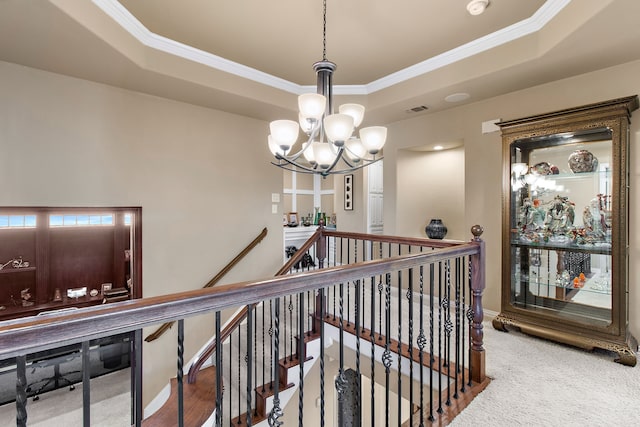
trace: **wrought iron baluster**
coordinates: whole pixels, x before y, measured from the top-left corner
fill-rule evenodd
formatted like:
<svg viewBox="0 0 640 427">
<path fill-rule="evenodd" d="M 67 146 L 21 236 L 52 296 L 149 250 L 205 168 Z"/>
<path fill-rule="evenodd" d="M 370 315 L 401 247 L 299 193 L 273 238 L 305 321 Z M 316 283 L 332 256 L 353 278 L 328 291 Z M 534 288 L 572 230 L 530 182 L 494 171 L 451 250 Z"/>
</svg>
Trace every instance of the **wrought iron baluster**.
<svg viewBox="0 0 640 427">
<path fill-rule="evenodd" d="M 241 383 L 242 385 L 241 378 L 241 370 L 242 372 L 241 362 L 243 358 L 242 355 L 242 335 L 239 327 L 237 330 L 238 338 L 237 336 L 238 342 L 237 367 L 237 407 L 238 405 L 237 412 L 237 418 L 241 415 L 242 411 L 241 406 L 242 402 L 241 395 L 242 388 Z"/>
<path fill-rule="evenodd" d="M 320 405 L 321 403 L 320 411 L 320 425 L 325 426 L 325 329 L 324 325 L 325 313 L 325 288 L 321 288 L 319 291 L 319 315 L 321 322 L 320 331 Z"/>
<path fill-rule="evenodd" d="M 176 381 L 177 379 L 178 399 L 177 421 L 179 427 L 184 427 L 184 409 L 183 376 L 184 350 L 184 319 L 178 319 L 177 356 L 177 374 Z"/>
<path fill-rule="evenodd" d="M 440 414 L 444 412 L 443 408 L 442 393 L 442 376 L 444 364 L 443 362 L 442 351 L 444 337 L 443 330 L 443 318 L 442 314 L 443 308 L 442 304 L 446 296 L 443 296 L 443 265 L 441 261 L 438 264 L 438 341 L 438 407 L 437 412 Z"/>
<path fill-rule="evenodd" d="M 26 373 L 26 355 L 21 355 L 16 357 L 16 376 L 17 374 L 16 383 L 16 427 L 26 427 L 28 418 L 27 409 L 27 394 L 26 390 L 27 386 Z"/>
<path fill-rule="evenodd" d="M 451 282 L 450 261 L 448 258 L 445 262 L 445 276 L 446 284 L 445 282 L 446 291 L 445 318 L 445 332 L 446 336 L 445 341 L 446 341 L 445 352 L 445 361 L 447 368 L 447 375 L 449 379 L 451 376 L 451 333 L 453 329 L 453 324 L 451 320 L 450 300 L 451 296 Z M 446 405 L 451 406 L 451 381 L 448 380 Z"/>
<path fill-rule="evenodd" d="M 458 256 L 455 260 L 455 282 L 454 286 L 455 296 L 455 388 L 454 397 L 456 400 L 459 396 L 458 391 L 458 382 L 460 370 L 460 330 L 460 280 L 461 282 L 460 273 L 460 259 Z"/>
<path fill-rule="evenodd" d="M 413 344 L 413 324 L 414 320 L 413 318 L 414 314 L 413 299 L 413 276 L 414 272 L 412 268 L 409 269 L 408 286 L 407 296 L 408 300 L 408 330 L 409 328 L 408 334 L 409 360 L 409 394 L 410 408 L 409 412 L 410 425 L 413 425 L 413 410 L 411 409 L 414 405 L 413 382 L 413 367 L 414 363 Z"/>
<path fill-rule="evenodd" d="M 270 427 L 276 427 L 281 425 L 284 423 L 279 419 L 284 415 L 281 406 L 280 408 L 279 383 L 279 368 L 278 363 L 279 359 L 280 321 L 280 298 L 275 298 L 274 317 L 274 355 L 275 363 L 273 367 L 273 388 L 274 392 L 273 397 L 273 406 L 268 418 L 268 423 Z"/>
<path fill-rule="evenodd" d="M 390 414 L 389 410 L 390 402 L 390 369 L 392 362 L 390 337 L 391 331 L 390 303 L 391 295 L 391 274 L 386 272 L 385 277 L 386 284 L 385 285 L 385 348 L 382 359 L 385 370 L 385 383 L 386 387 L 385 400 L 385 414 L 386 426 L 389 427 L 390 423 Z"/>
<path fill-rule="evenodd" d="M 246 392 L 246 426 L 252 426 L 252 397 L 253 379 L 252 375 L 253 363 L 252 353 L 251 352 L 254 344 L 253 335 L 254 307 L 256 306 L 250 303 L 247 307 L 247 335 L 246 354 L 245 358 L 246 362 L 246 373 L 247 377 Z"/>
<path fill-rule="evenodd" d="M 229 335 L 229 379 L 231 380 L 233 377 L 233 333 Z M 229 409 L 228 414 L 229 412 L 229 425 L 232 426 L 233 410 L 232 404 L 233 399 L 231 396 L 231 384 L 229 384 L 229 393 L 224 393 L 228 398 Z"/>
<path fill-rule="evenodd" d="M 306 359 L 305 342 L 305 334 L 299 332 L 303 331 L 305 322 L 304 303 L 304 293 L 300 293 L 298 297 L 299 298 L 298 305 L 298 323 L 299 327 L 298 340 L 298 348 L 299 376 L 299 383 L 298 387 L 299 391 L 298 396 L 299 396 L 298 405 L 298 416 L 299 426 L 303 427 L 304 393 L 304 367 Z"/>
<path fill-rule="evenodd" d="M 269 362 L 270 360 L 269 366 L 270 378 L 269 385 L 270 389 L 273 389 L 273 385 L 274 379 L 273 375 L 274 369 L 274 360 L 273 362 L 274 348 L 273 342 L 274 336 L 274 329 L 273 320 L 274 316 L 273 307 L 273 300 L 269 300 L 270 314 L 269 319 L 270 317 L 270 327 L 268 333 L 270 337 L 270 347 Z"/>
<path fill-rule="evenodd" d="M 429 354 L 430 360 L 429 364 L 430 370 L 430 382 L 429 405 L 429 421 L 433 422 L 435 420 L 434 413 L 434 398 L 433 394 L 434 374 L 434 367 L 435 359 L 434 354 L 435 348 L 434 343 L 435 321 L 434 315 L 435 303 L 435 265 L 430 262 L 429 269 L 429 341 L 430 349 Z M 439 378 L 440 376 L 439 372 L 438 370 Z"/>
<path fill-rule="evenodd" d="M 371 311 L 370 315 L 371 319 L 371 329 L 370 333 L 371 353 L 371 398 L 370 396 L 371 404 L 371 426 L 373 427 L 375 424 L 375 367 L 376 360 L 375 355 L 375 295 L 376 279 L 374 275 L 370 279 L 371 298 L 370 302 L 371 306 Z"/>
<path fill-rule="evenodd" d="M 360 295 L 359 290 L 361 281 L 357 280 L 355 283 L 355 307 L 354 309 L 356 341 L 356 373 L 357 385 L 355 388 L 356 395 L 355 402 L 358 402 L 358 419 L 360 419 L 361 411 L 361 382 L 360 359 L 360 340 L 361 336 L 360 329 L 360 319 L 359 314 L 361 301 L 360 300 Z"/>
<path fill-rule="evenodd" d="M 468 332 L 469 330 L 468 339 L 468 382 L 467 384 L 470 388 L 472 385 L 472 351 L 472 324 L 474 316 L 474 312 L 472 302 L 472 264 L 470 256 L 468 262 L 468 283 L 467 285 L 469 289 L 468 300 L 468 307 L 466 311 L 466 317 L 469 324 Z"/>
<path fill-rule="evenodd" d="M 344 425 L 344 421 L 343 414 L 345 409 L 344 406 L 344 399 L 347 383 L 344 371 L 344 345 L 345 347 L 344 337 L 344 283 L 338 284 L 339 290 L 339 365 L 338 374 L 336 377 L 335 382 L 335 386 L 337 394 L 338 406 L 338 425 Z"/>
<path fill-rule="evenodd" d="M 403 299 L 402 290 L 402 271 L 398 270 L 398 292 L 397 296 L 398 308 L 398 333 L 396 350 L 397 354 L 397 387 L 398 392 L 397 397 L 397 420 L 398 426 L 402 424 L 402 382 L 402 350 L 401 346 L 402 340 L 402 303 Z M 398 245 L 398 249 L 399 255 L 402 250 L 401 245 Z"/>
<path fill-rule="evenodd" d="M 223 408 L 222 401 L 223 403 L 222 389 L 223 367 L 222 356 L 223 352 L 221 338 L 220 340 L 221 328 L 221 315 L 220 311 L 215 311 L 215 329 L 216 351 L 215 355 L 216 361 L 216 426 L 222 426 L 222 414 Z"/>
<path fill-rule="evenodd" d="M 293 345 L 293 338 L 294 330 L 293 313 L 294 309 L 293 304 L 293 296 L 289 294 L 289 303 L 288 305 L 290 330 L 289 333 L 289 361 L 292 362 L 293 360 L 293 352 L 294 354 Z M 286 349 L 286 341 L 285 344 L 285 358 L 287 354 Z M 285 324 L 285 338 L 286 336 L 286 322 Z"/>
</svg>

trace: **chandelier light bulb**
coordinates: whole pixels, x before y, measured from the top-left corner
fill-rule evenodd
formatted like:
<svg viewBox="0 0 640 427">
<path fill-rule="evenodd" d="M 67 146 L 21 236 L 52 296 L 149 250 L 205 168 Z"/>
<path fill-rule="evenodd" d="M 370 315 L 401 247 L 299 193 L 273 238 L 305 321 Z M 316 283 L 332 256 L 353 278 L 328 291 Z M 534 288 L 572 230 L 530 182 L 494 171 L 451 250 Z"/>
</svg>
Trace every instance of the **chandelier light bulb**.
<svg viewBox="0 0 640 427">
<path fill-rule="evenodd" d="M 386 141 L 387 133 L 387 128 L 382 126 L 371 126 L 360 130 L 360 137 L 365 147 L 370 154 L 374 155 L 378 153 L 383 147 Z"/>
<path fill-rule="evenodd" d="M 316 163 L 314 156 L 314 151 L 313 146 L 319 143 L 316 141 L 312 141 L 310 142 L 306 142 L 302 144 L 303 150 L 303 155 L 308 162 L 312 165 L 315 165 Z"/>
<path fill-rule="evenodd" d="M 277 156 L 286 155 L 286 151 L 285 153 L 275 142 L 272 136 L 268 134 L 268 145 L 269 149 L 273 155 L 277 157 Z"/>
<path fill-rule="evenodd" d="M 363 120 L 365 111 L 365 107 L 359 104 L 349 103 L 347 104 L 343 104 L 339 106 L 339 113 L 344 114 L 350 115 L 354 120 L 354 127 L 359 127 Z"/>
<path fill-rule="evenodd" d="M 302 113 L 299 113 L 298 118 L 299 125 L 302 130 L 306 135 L 310 135 L 318 125 L 319 121 L 315 119 L 303 117 Z"/>
<path fill-rule="evenodd" d="M 324 118 L 324 127 L 327 138 L 336 146 L 339 147 L 343 146 L 345 141 L 352 135 L 354 127 L 354 122 L 353 117 L 347 114 L 333 114 Z"/>
<path fill-rule="evenodd" d="M 324 95 L 315 93 L 306 93 L 308 94 L 303 94 L 298 97 L 298 105 L 300 113 L 304 118 L 309 119 L 314 119 L 318 121 L 321 119 L 325 112 L 326 108 L 326 98 Z"/>
<path fill-rule="evenodd" d="M 350 160 L 357 163 L 363 158 L 364 158 L 367 153 L 366 149 L 359 138 L 355 137 L 350 137 L 345 143 L 345 151 Z"/>
<path fill-rule="evenodd" d="M 316 142 L 312 144 L 313 154 L 315 161 L 320 168 L 324 170 L 328 169 L 333 164 L 337 157 L 337 153 L 332 150 L 331 144 L 327 143 L 320 142 Z"/>
<path fill-rule="evenodd" d="M 277 120 L 270 123 L 271 136 L 279 147 L 284 151 L 288 151 L 297 140 L 300 128 L 297 122 L 290 120 Z"/>
</svg>

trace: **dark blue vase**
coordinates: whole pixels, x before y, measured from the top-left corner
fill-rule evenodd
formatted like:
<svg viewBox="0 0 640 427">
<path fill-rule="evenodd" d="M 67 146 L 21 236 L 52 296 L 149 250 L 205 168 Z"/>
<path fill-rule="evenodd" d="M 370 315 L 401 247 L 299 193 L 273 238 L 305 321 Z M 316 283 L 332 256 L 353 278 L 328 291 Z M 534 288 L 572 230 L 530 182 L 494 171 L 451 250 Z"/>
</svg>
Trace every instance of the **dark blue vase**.
<svg viewBox="0 0 640 427">
<path fill-rule="evenodd" d="M 441 219 L 431 219 L 429 224 L 426 226 L 425 231 L 429 239 L 443 239 L 447 233 L 447 227 L 443 224 Z"/>
</svg>

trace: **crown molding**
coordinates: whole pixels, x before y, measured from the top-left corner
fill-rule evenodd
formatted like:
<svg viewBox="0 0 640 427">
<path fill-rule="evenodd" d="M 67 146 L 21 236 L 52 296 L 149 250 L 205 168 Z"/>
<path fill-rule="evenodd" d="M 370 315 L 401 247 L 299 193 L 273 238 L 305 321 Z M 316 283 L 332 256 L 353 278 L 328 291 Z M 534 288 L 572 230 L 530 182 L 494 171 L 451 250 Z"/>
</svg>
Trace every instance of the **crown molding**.
<svg viewBox="0 0 640 427">
<path fill-rule="evenodd" d="M 548 0 L 531 17 L 441 54 L 366 84 L 360 85 L 342 85 L 334 86 L 334 94 L 339 95 L 367 95 L 384 89 L 446 66 L 536 32 L 540 30 L 564 8 L 569 4 L 572 0 Z M 187 45 L 151 32 L 117 0 L 91 0 L 94 4 L 142 44 L 154 49 L 262 84 L 295 94 L 315 91 L 315 86 L 303 86 Z"/>
</svg>

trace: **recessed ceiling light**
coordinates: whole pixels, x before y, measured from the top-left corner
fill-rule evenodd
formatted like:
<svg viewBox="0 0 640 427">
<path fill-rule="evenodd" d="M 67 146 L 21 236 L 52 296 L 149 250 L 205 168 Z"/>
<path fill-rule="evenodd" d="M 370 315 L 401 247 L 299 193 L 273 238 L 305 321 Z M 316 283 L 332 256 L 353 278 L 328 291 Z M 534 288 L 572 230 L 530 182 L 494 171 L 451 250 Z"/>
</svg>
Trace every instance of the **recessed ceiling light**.
<svg viewBox="0 0 640 427">
<path fill-rule="evenodd" d="M 488 5 L 489 5 L 489 0 L 472 0 L 472 1 L 468 3 L 467 8 L 468 12 L 472 15 L 479 15 L 483 13 Z"/>
<path fill-rule="evenodd" d="M 444 150 L 443 149 L 445 148 L 441 145 L 437 145 L 432 148 L 436 151 Z"/>
<path fill-rule="evenodd" d="M 445 98 L 445 101 L 453 103 L 458 102 L 464 101 L 470 98 L 470 94 L 466 93 L 455 93 L 450 95 Z"/>
</svg>

